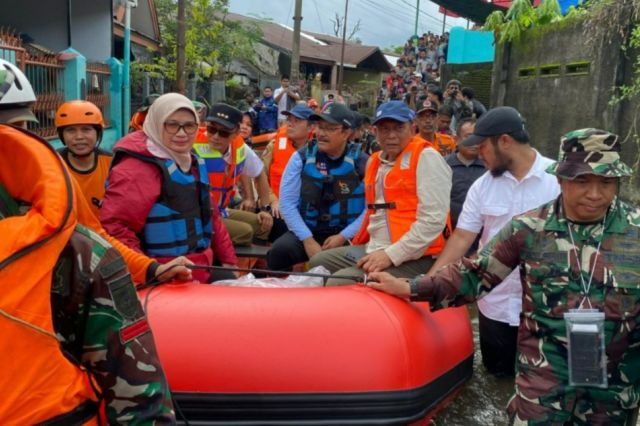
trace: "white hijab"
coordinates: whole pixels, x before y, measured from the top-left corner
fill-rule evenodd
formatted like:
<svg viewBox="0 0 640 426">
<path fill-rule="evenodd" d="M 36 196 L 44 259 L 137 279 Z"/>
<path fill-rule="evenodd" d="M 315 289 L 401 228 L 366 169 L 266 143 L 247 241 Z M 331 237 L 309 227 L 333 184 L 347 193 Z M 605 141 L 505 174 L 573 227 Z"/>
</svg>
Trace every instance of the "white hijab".
<svg viewBox="0 0 640 426">
<path fill-rule="evenodd" d="M 175 152 L 163 144 L 164 123 L 168 117 L 178 110 L 183 109 L 189 110 L 193 114 L 195 122 L 198 122 L 198 116 L 192 103 L 187 97 L 177 93 L 167 93 L 157 98 L 149 108 L 146 118 L 143 125 L 143 130 L 147 137 L 147 147 L 151 153 L 159 157 L 174 160 L 181 170 L 188 171 L 191 166 L 191 156 L 190 152 L 183 153 Z"/>
</svg>

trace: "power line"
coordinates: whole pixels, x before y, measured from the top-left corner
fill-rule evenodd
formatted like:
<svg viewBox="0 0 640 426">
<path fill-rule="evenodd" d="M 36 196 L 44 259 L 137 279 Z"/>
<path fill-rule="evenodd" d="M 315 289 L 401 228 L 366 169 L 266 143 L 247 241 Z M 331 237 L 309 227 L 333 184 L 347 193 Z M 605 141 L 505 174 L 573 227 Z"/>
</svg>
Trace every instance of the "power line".
<svg viewBox="0 0 640 426">
<path fill-rule="evenodd" d="M 290 27 L 289 19 L 290 19 L 295 0 L 291 0 L 290 6 L 288 12 L 288 14 L 286 19 L 285 24 L 287 27 Z M 285 35 L 289 34 L 288 33 L 288 31 L 283 31 L 280 39 L 279 44 L 282 45 Z"/>
<path fill-rule="evenodd" d="M 325 31 L 322 24 L 322 20 L 318 9 L 317 0 L 313 0 L 313 2 L 316 12 L 322 33 L 325 33 Z"/>
</svg>

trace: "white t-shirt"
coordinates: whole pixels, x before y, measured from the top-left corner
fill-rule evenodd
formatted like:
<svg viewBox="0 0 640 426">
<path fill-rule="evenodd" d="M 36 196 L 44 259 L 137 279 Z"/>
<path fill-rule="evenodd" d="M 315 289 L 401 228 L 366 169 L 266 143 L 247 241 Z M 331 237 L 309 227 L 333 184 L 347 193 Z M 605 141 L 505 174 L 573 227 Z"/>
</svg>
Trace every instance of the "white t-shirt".
<svg viewBox="0 0 640 426">
<path fill-rule="evenodd" d="M 545 172 L 546 167 L 554 161 L 536 152 L 536 158 L 528 174 L 519 183 L 509 171 L 498 177 L 493 177 L 489 170 L 473 183 L 468 192 L 456 227 L 478 234 L 482 230 L 480 241 L 480 249 L 507 224 L 515 216 L 536 208 L 545 203 L 556 198 L 561 193 L 556 177 Z M 477 302 L 479 310 L 488 318 L 518 326 L 522 303 L 522 290 L 518 267 L 503 282 Z"/>
<path fill-rule="evenodd" d="M 245 144 L 243 145 L 245 152 L 245 160 L 244 167 L 241 173 L 251 178 L 255 178 L 259 176 L 262 171 L 264 166 L 263 163 L 254 151 L 249 147 Z M 231 164 L 231 149 L 228 149 L 226 153 L 223 156 L 224 161 L 228 164 Z"/>
<path fill-rule="evenodd" d="M 278 120 L 281 120 L 286 119 L 286 116 L 282 115 L 282 111 L 283 112 L 287 110 L 287 105 L 288 95 L 286 92 L 280 99 L 278 102 Z M 275 90 L 274 95 L 274 99 L 278 97 L 279 94 L 285 90 L 284 88 L 280 87 Z"/>
</svg>

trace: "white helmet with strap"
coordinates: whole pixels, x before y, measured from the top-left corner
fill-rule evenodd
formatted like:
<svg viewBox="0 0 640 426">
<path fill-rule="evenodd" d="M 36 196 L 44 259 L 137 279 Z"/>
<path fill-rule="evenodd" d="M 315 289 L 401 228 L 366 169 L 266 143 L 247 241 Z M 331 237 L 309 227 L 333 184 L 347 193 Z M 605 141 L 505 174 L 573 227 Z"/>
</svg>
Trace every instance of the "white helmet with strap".
<svg viewBox="0 0 640 426">
<path fill-rule="evenodd" d="M 30 83 L 22 71 L 14 64 L 0 58 L 0 123 L 17 123 L 26 121 L 39 122 L 31 109 L 32 105 L 36 102 L 36 96 Z"/>
<path fill-rule="evenodd" d="M 31 85 L 25 75 L 17 66 L 10 62 L 0 59 L 0 106 L 12 104 L 19 104 L 19 106 L 24 106 L 36 102 L 36 97 Z"/>
</svg>

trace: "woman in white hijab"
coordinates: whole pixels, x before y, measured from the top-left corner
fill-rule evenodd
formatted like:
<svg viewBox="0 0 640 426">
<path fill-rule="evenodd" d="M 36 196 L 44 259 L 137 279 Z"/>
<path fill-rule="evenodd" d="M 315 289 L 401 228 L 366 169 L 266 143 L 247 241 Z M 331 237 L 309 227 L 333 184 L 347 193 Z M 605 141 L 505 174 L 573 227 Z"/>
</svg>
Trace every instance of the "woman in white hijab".
<svg viewBox="0 0 640 426">
<path fill-rule="evenodd" d="M 159 97 L 149 108 L 142 130 L 127 135 L 116 144 L 106 191 L 100 215 L 103 226 L 109 233 L 130 247 L 164 263 L 178 256 L 185 256 L 195 264 L 209 266 L 215 262 L 227 266 L 236 266 L 237 260 L 231 241 L 216 209 L 212 210 L 209 196 L 207 172 L 203 163 L 192 150 L 199 122 L 197 114 L 191 101 L 184 96 L 176 93 L 169 93 Z M 209 276 L 209 271 L 193 271 L 194 279 L 206 282 L 235 277 L 230 273 L 218 272 Z"/>
</svg>

